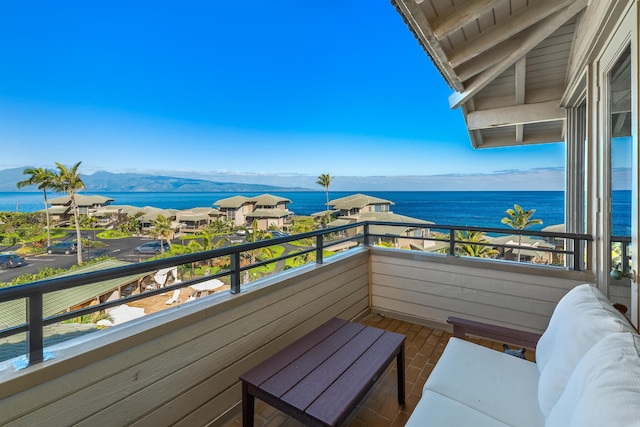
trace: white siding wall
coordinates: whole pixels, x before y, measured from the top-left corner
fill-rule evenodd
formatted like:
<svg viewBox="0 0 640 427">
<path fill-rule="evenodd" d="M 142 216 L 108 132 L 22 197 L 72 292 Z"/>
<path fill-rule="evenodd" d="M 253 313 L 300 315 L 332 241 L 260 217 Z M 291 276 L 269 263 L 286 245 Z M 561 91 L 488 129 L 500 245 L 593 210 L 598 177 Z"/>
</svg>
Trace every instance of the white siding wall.
<svg viewBox="0 0 640 427">
<path fill-rule="evenodd" d="M 453 257 L 443 255 L 396 251 L 374 248 L 371 255 L 371 285 L 372 311 L 383 313 L 418 323 L 445 325 L 447 316 L 461 317 L 519 329 L 540 332 L 544 330 L 557 302 L 571 288 L 582 283 L 593 283 L 593 277 L 590 273 L 569 271 L 547 267 Z"/>
<path fill-rule="evenodd" d="M 237 415 L 241 399 L 240 374 L 332 317 L 351 319 L 369 311 L 369 255 L 367 250 L 358 249 L 349 256 L 338 256 L 321 266 L 312 265 L 280 274 L 277 279 L 268 279 L 257 283 L 238 295 L 223 294 L 176 307 L 100 333 L 96 336 L 55 349 L 56 359 L 16 372 L 12 368 L 0 369 L 0 425 L 40 425 L 121 426 L 125 425 L 156 426 L 163 425 L 196 426 L 205 425 L 216 419 L 220 425 L 230 414 Z"/>
<path fill-rule="evenodd" d="M 360 249 L 330 259 L 322 266 L 312 265 L 288 271 L 249 286 L 239 295 L 221 294 L 170 309 L 54 348 L 55 358 L 18 372 L 11 367 L 0 365 L 0 425 L 82 425 L 86 426 L 159 425 L 197 426 L 212 423 L 218 426 L 239 413 L 241 394 L 238 377 L 243 372 L 332 317 L 351 319 L 368 312 L 370 301 L 375 311 L 422 323 L 445 324 L 446 317 L 452 315 L 540 332 L 546 325 L 556 303 L 572 286 L 593 280 L 589 274 L 542 267 L 517 265 L 378 248 Z"/>
</svg>

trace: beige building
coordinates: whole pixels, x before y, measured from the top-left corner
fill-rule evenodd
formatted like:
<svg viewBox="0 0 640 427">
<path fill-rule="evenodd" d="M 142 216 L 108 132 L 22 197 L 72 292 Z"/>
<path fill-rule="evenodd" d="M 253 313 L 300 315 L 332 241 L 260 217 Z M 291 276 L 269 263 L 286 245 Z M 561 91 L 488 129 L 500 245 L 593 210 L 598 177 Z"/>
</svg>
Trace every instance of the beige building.
<svg viewBox="0 0 640 427">
<path fill-rule="evenodd" d="M 264 194 L 255 197 L 235 196 L 214 202 L 213 205 L 218 207 L 222 215 L 235 224 L 239 226 L 251 226 L 255 220 L 259 229 L 265 230 L 272 226 L 282 228 L 289 224 L 289 220 L 293 213 L 287 209 L 292 200 L 268 194 Z"/>
<path fill-rule="evenodd" d="M 245 225 L 247 221 L 247 215 L 253 212 L 256 203 L 249 198 L 244 196 L 234 196 L 227 198 L 218 200 L 213 203 L 213 206 L 218 208 L 218 209 L 224 216 L 227 220 L 232 222 L 237 225 Z"/>
<path fill-rule="evenodd" d="M 338 211 L 338 216 L 343 218 L 346 217 L 353 217 L 357 218 L 360 214 L 367 212 L 390 212 L 393 202 L 383 199 L 363 194 L 356 194 L 329 201 L 329 205 L 332 210 Z"/>
<path fill-rule="evenodd" d="M 217 209 L 202 207 L 178 211 L 175 215 L 176 216 L 176 220 L 180 225 L 181 231 L 189 233 L 198 231 L 203 229 L 210 223 L 224 217 L 223 213 Z"/>
<path fill-rule="evenodd" d="M 507 245 L 511 247 L 500 250 L 504 259 L 509 260 L 517 260 L 520 254 L 520 260 L 538 264 L 553 264 L 553 253 L 548 251 L 556 248 L 554 245 L 539 238 L 532 238 L 529 236 L 523 236 L 519 239 L 518 235 L 508 235 L 499 237 L 484 236 L 487 241 L 501 245 Z M 538 250 L 540 249 L 547 249 L 547 250 Z"/>
<path fill-rule="evenodd" d="M 173 209 L 162 209 L 153 207 L 145 206 L 143 209 L 145 213 L 137 219 L 140 224 L 141 232 L 147 232 L 153 229 L 153 223 L 157 220 L 158 216 L 162 215 L 167 219 L 171 221 L 171 226 L 174 231 L 179 230 L 180 224 L 175 220 L 176 216 L 177 210 Z"/>
<path fill-rule="evenodd" d="M 377 242 L 381 244 L 388 244 L 394 247 L 399 247 L 419 249 L 423 249 L 433 245 L 434 242 L 418 239 L 429 235 L 429 229 L 420 227 L 412 226 L 412 224 L 428 225 L 434 223 L 397 214 L 391 212 L 391 206 L 395 203 L 391 201 L 363 194 L 357 194 L 329 201 L 331 212 L 337 213 L 337 218 L 327 224 L 329 228 L 364 221 L 374 221 L 403 223 L 407 226 L 370 225 L 370 233 L 378 235 Z M 352 228 L 348 234 L 353 235 L 360 231 Z"/>
<path fill-rule="evenodd" d="M 109 204 L 115 200 L 114 199 L 107 197 L 95 195 L 91 196 L 78 194 L 74 196 L 80 215 L 87 215 L 91 216 L 100 209 L 110 205 Z M 50 205 L 49 212 L 53 221 L 63 222 L 64 221 L 69 221 L 73 215 L 73 209 L 71 203 L 71 199 L 68 195 L 51 199 L 48 201 Z"/>
</svg>

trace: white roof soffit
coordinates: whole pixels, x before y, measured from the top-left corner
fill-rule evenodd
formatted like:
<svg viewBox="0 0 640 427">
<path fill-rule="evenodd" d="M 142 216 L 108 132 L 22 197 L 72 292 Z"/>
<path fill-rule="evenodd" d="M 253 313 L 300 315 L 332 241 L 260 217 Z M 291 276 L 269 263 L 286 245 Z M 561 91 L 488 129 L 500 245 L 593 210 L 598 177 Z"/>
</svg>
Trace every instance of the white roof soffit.
<svg viewBox="0 0 640 427">
<path fill-rule="evenodd" d="M 462 107 L 473 147 L 492 147 L 563 141 L 565 110 L 560 107 L 568 79 L 568 70 L 575 34 L 577 16 L 587 5 L 589 0 L 391 0 L 425 50 L 454 92 L 449 98 L 450 108 Z"/>
</svg>

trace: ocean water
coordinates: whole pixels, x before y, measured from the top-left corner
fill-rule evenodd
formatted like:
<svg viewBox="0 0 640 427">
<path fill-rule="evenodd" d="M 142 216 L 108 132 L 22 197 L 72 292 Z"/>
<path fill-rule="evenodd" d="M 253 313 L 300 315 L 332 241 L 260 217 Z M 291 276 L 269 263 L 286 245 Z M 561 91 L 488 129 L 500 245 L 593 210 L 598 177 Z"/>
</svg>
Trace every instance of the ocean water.
<svg viewBox="0 0 640 427">
<path fill-rule="evenodd" d="M 564 223 L 564 191 L 466 191 L 448 192 L 426 191 L 395 191 L 375 192 L 367 191 L 366 194 L 392 201 L 392 211 L 398 214 L 430 221 L 440 224 L 504 228 L 500 221 L 505 215 L 505 210 L 518 203 L 525 209 L 535 209 L 534 218 L 542 219 L 544 223 L 531 229 L 540 229 L 549 225 Z M 210 207 L 217 200 L 239 194 L 249 197 L 255 196 L 260 193 L 161 192 L 98 192 L 93 194 L 102 195 L 115 199 L 113 203 L 117 205 L 150 206 L 166 209 L 172 208 L 180 210 L 198 207 Z M 42 192 L 0 192 L 0 211 L 13 211 L 30 212 L 44 209 Z M 290 210 L 299 215 L 307 215 L 324 210 L 326 200 L 324 191 L 311 191 L 307 192 L 277 192 L 276 195 L 291 199 Z M 630 236 L 631 210 L 631 191 L 613 191 L 613 231 L 615 235 Z M 330 200 L 354 194 L 355 192 L 329 191 Z M 52 194 L 49 198 L 59 197 L 59 194 Z"/>
</svg>

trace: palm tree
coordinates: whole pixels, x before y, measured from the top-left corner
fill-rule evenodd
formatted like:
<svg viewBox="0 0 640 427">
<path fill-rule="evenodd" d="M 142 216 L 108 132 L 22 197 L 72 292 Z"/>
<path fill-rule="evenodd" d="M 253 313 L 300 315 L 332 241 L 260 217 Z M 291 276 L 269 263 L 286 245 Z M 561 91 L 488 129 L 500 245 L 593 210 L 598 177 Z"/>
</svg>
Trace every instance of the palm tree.
<svg viewBox="0 0 640 427">
<path fill-rule="evenodd" d="M 199 240 L 193 240 L 189 242 L 188 246 L 192 253 L 211 250 L 219 248 L 223 246 L 229 240 L 226 238 L 220 238 L 216 240 L 217 236 L 213 233 L 205 229 L 199 233 Z M 217 258 L 213 258 L 208 260 L 205 264 L 207 264 L 211 267 L 214 267 Z"/>
<path fill-rule="evenodd" d="M 231 232 L 233 228 L 229 222 L 225 219 L 218 219 L 213 221 L 207 225 L 206 230 L 217 235 L 224 234 Z"/>
<path fill-rule="evenodd" d="M 140 223 L 138 219 L 145 214 L 143 212 L 137 212 L 131 216 L 124 214 L 126 221 L 122 222 L 118 227 L 118 230 L 124 233 L 130 234 L 132 235 L 136 233 L 139 229 Z"/>
<path fill-rule="evenodd" d="M 257 259 L 260 255 L 264 256 L 268 258 L 273 258 L 273 251 L 268 247 L 263 247 L 261 248 L 255 249 L 244 252 L 243 256 L 245 259 L 248 265 L 252 265 L 256 263 Z M 247 233 L 245 239 L 245 243 L 251 243 L 259 241 L 263 239 L 264 232 L 258 228 L 258 222 L 254 221 L 252 225 L 251 232 Z M 250 272 L 247 268 L 244 273 L 244 278 L 243 283 L 248 283 L 250 280 Z"/>
<path fill-rule="evenodd" d="M 474 231 L 468 231 L 456 230 L 456 240 L 465 242 L 456 246 L 456 251 L 459 255 L 485 258 L 489 258 L 498 253 L 496 249 L 490 246 L 476 244 L 472 244 L 475 242 L 480 243 L 487 243 L 484 232 Z"/>
<path fill-rule="evenodd" d="M 319 174 L 318 178 L 316 183 L 321 186 L 324 187 L 326 196 L 326 206 L 327 216 L 329 215 L 329 197 L 328 195 L 329 187 L 331 183 L 333 178 L 328 174 Z M 327 217 L 327 222 L 328 222 L 328 218 Z"/>
<path fill-rule="evenodd" d="M 51 246 L 50 227 L 50 217 L 47 196 L 47 190 L 52 189 L 55 178 L 55 173 L 51 170 L 40 167 L 36 168 L 27 168 L 23 171 L 23 175 L 29 175 L 29 178 L 23 181 L 17 182 L 17 188 L 21 189 L 27 186 L 38 185 L 38 189 L 43 191 L 44 202 L 46 218 L 47 240 L 47 246 Z"/>
<path fill-rule="evenodd" d="M 522 230 L 536 224 L 541 224 L 543 223 L 541 219 L 531 219 L 531 216 L 535 213 L 536 209 L 527 210 L 523 210 L 518 204 L 514 204 L 514 209 L 508 209 L 504 212 L 509 216 L 502 218 L 501 223 L 509 226 L 514 229 Z M 522 235 L 519 234 L 517 261 L 520 262 L 520 248 L 522 241 Z"/>
<path fill-rule="evenodd" d="M 160 240 L 161 253 L 164 254 L 164 240 L 169 241 L 173 236 L 173 230 L 171 226 L 171 221 L 167 218 L 162 215 L 158 215 L 155 221 L 153 221 L 153 228 L 152 233 L 155 238 L 159 238 Z"/>
<path fill-rule="evenodd" d="M 83 263 L 82 250 L 81 233 L 79 217 L 79 211 L 75 196 L 75 191 L 86 188 L 78 171 L 81 161 L 69 168 L 58 162 L 55 163 L 58 169 L 52 182 L 52 188 L 59 191 L 64 192 L 69 194 L 75 220 L 75 224 L 77 239 L 77 260 L 78 264 Z"/>
</svg>

